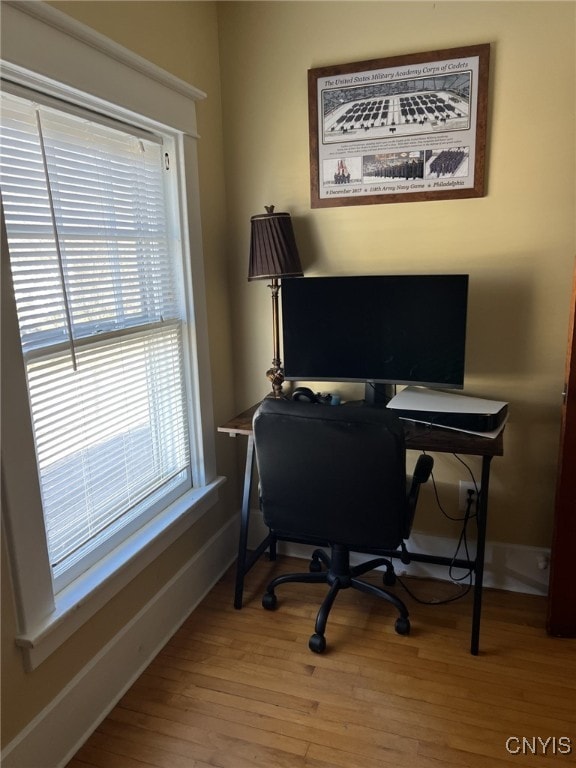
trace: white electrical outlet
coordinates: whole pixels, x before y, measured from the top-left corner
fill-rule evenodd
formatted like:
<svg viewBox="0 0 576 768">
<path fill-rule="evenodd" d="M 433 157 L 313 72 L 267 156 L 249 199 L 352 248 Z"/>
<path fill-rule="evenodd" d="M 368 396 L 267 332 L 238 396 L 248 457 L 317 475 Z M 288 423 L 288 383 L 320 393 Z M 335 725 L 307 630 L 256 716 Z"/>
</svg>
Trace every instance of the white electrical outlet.
<svg viewBox="0 0 576 768">
<path fill-rule="evenodd" d="M 468 490 L 472 491 L 473 495 L 473 503 L 471 508 L 472 512 L 477 500 L 477 491 L 480 492 L 480 487 L 475 485 L 472 481 L 460 481 L 459 486 L 459 502 L 458 506 L 459 512 L 464 513 L 466 512 L 468 504 Z"/>
</svg>

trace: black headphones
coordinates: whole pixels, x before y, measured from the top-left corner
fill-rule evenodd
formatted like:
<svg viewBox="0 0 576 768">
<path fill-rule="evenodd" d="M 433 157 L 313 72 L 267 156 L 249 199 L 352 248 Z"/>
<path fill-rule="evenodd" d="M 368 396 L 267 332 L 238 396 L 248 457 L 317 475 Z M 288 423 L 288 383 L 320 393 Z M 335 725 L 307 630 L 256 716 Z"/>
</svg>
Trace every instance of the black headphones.
<svg viewBox="0 0 576 768">
<path fill-rule="evenodd" d="M 327 405 L 333 404 L 332 394 L 328 394 L 314 393 L 310 388 L 304 387 L 299 387 L 294 390 L 292 397 L 294 401 L 308 402 L 311 403 Z"/>
<path fill-rule="evenodd" d="M 319 403 L 320 401 L 318 395 L 313 392 L 310 388 L 304 387 L 299 387 L 294 390 L 292 397 L 293 401 L 297 401 L 315 403 Z"/>
</svg>

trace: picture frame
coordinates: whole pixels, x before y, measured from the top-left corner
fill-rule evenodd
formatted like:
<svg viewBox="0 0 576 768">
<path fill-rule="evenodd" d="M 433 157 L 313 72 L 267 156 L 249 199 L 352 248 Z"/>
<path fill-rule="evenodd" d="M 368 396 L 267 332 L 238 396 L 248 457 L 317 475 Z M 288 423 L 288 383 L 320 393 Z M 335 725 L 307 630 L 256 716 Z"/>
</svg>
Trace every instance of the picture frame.
<svg viewBox="0 0 576 768">
<path fill-rule="evenodd" d="M 485 195 L 485 171 L 490 43 L 309 69 L 308 76 L 311 208 L 423 201 L 481 197 Z"/>
</svg>

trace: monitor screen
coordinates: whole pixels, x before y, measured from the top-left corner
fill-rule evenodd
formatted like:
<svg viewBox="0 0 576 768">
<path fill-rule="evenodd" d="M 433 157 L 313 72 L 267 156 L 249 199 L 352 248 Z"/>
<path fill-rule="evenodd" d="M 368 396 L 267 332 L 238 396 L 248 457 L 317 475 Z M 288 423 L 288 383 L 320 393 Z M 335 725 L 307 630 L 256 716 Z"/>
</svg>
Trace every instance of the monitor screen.
<svg viewBox="0 0 576 768">
<path fill-rule="evenodd" d="M 432 387 L 462 389 L 464 381 L 468 275 L 379 275 L 375 276 L 325 277 L 307 277 L 284 279 L 282 285 L 283 350 L 285 378 L 289 380 L 378 382 L 392 384 L 413 384 Z"/>
</svg>

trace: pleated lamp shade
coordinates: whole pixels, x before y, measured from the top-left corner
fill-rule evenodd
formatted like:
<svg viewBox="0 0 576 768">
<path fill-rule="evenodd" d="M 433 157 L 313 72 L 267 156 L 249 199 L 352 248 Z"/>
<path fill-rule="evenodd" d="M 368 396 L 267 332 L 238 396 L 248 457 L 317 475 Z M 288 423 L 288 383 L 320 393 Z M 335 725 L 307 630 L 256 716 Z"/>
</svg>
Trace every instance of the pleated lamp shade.
<svg viewBox="0 0 576 768">
<path fill-rule="evenodd" d="M 267 213 L 251 217 L 251 236 L 248 280 L 299 276 L 303 274 L 295 239 L 290 214 L 284 212 L 274 213 L 274 206 L 266 206 Z"/>
</svg>

